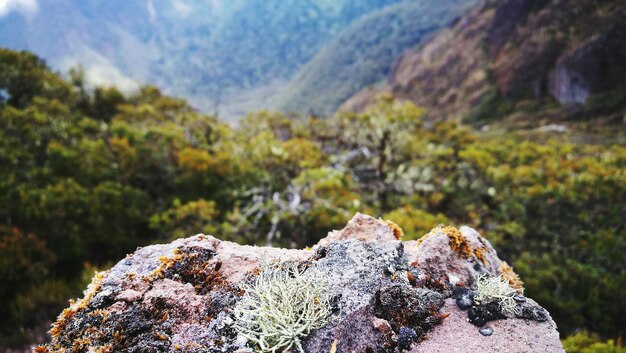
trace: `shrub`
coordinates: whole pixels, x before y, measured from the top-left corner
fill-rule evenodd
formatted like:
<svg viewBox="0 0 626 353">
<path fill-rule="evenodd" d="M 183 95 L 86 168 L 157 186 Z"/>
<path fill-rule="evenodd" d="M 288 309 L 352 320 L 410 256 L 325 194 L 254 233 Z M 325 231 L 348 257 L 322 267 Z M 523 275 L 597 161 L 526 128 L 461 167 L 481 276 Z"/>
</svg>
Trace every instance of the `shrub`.
<svg viewBox="0 0 626 353">
<path fill-rule="evenodd" d="M 605 342 L 600 339 L 598 335 L 589 333 L 583 331 L 568 337 L 562 341 L 564 348 L 567 353 L 626 353 L 626 347 L 623 347 L 611 340 Z"/>
</svg>

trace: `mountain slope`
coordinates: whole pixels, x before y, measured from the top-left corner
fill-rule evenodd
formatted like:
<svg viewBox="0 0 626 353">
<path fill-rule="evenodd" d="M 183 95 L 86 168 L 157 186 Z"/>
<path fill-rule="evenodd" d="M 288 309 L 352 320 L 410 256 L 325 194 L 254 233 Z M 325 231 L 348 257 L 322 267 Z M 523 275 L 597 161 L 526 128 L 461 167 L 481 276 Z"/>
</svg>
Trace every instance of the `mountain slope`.
<svg viewBox="0 0 626 353">
<path fill-rule="evenodd" d="M 259 104 L 257 91 L 287 80 L 331 38 L 355 20 L 368 13 L 397 2 L 398 0 L 331 0 L 315 1 L 287 0 L 144 0 L 140 1 L 104 0 L 47 0 L 38 2 L 38 11 L 26 14 L 12 12 L 0 17 L 0 46 L 33 51 L 46 59 L 54 68 L 64 71 L 77 64 L 83 64 L 89 80 L 101 84 L 114 84 L 129 91 L 141 84 L 150 83 L 163 88 L 165 92 L 187 98 L 196 106 L 206 111 L 215 111 L 225 115 L 246 114 L 245 110 L 238 109 L 240 96 L 248 95 Z"/>
<path fill-rule="evenodd" d="M 351 25 L 325 47 L 309 62 L 301 68 L 284 90 L 285 93 L 278 100 L 277 106 L 282 110 L 319 115 L 326 115 L 332 113 L 340 103 L 364 87 L 382 80 L 389 72 L 396 58 L 405 51 L 413 48 L 429 35 L 445 26 L 454 15 L 459 13 L 474 1 L 462 0 L 450 0 L 434 2 L 424 0 L 420 1 L 406 1 L 372 13 Z"/>
<path fill-rule="evenodd" d="M 484 122 L 497 117 L 510 116 L 519 121 L 543 119 L 554 120 L 573 118 L 605 116 L 619 120 L 626 106 L 626 95 L 623 83 L 626 75 L 626 2 L 615 0 L 583 0 L 574 2 L 558 0 L 486 0 L 467 12 L 449 28 L 441 32 L 418 50 L 402 56 L 388 79 L 388 88 L 395 96 L 408 99 L 429 109 L 433 118 L 463 119 L 468 122 Z M 343 109 L 356 109 L 374 95 L 369 91 L 363 91 L 345 105 Z"/>
</svg>

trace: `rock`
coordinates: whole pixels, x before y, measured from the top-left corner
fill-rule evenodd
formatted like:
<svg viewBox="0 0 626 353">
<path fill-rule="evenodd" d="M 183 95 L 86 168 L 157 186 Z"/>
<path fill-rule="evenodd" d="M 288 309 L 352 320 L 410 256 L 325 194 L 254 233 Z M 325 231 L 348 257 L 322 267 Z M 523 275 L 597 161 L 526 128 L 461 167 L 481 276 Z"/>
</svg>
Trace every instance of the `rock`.
<svg viewBox="0 0 626 353">
<path fill-rule="evenodd" d="M 468 321 L 468 311 L 482 313 L 482 307 L 472 303 L 474 276 L 479 273 L 498 275 L 511 270 L 502 263 L 489 243 L 471 228 L 438 227 L 418 242 L 403 242 L 397 238 L 403 233 L 395 224 L 358 213 L 343 230 L 332 232 L 311 250 L 293 250 L 239 245 L 202 234 L 170 243 L 140 248 L 109 270 L 96 276 L 82 299 L 75 302 L 61 314 L 51 330 L 52 342 L 37 348 L 36 352 L 241 352 L 259 351 L 237 328 L 235 309 L 243 294 L 242 283 L 253 285 L 258 274 L 271 262 L 296 264 L 306 274 L 310 268 L 327 280 L 328 316 L 322 327 L 298 339 L 306 352 L 328 352 L 332 348 L 338 352 L 435 352 L 472 351 L 563 352 L 556 327 L 546 311 L 530 300 L 518 304 L 518 318 L 491 321 L 490 326 L 498 333 L 486 338 Z M 456 306 L 459 300 L 468 305 L 467 313 Z"/>
<path fill-rule="evenodd" d="M 398 347 L 403 350 L 410 349 L 411 345 L 413 342 L 418 336 L 416 332 L 412 329 L 408 327 L 401 327 L 398 334 Z"/>
<path fill-rule="evenodd" d="M 493 329 L 490 327 L 483 327 L 479 329 L 479 332 L 484 336 L 491 336 L 493 333 Z"/>
<path fill-rule="evenodd" d="M 626 30 L 626 24 L 622 20 L 610 21 L 604 25 L 604 30 L 591 37 L 578 46 L 570 50 L 560 57 L 556 63 L 550 77 L 550 92 L 556 100 L 565 105 L 584 104 L 590 95 L 608 90 L 620 84 L 620 79 L 626 76 L 626 46 L 624 42 Z"/>
<path fill-rule="evenodd" d="M 477 275 L 481 273 L 497 274 L 502 272 L 503 264 L 498 257 L 496 252 L 489 243 L 474 230 L 468 227 L 462 227 L 458 230 L 453 227 L 439 226 L 418 240 L 405 242 L 405 249 L 409 262 L 433 278 L 450 280 L 451 275 L 467 285 L 472 285 Z"/>
<path fill-rule="evenodd" d="M 452 298 L 456 300 L 457 307 L 462 310 L 468 310 L 474 303 L 474 297 L 475 295 L 473 291 L 466 287 L 455 287 L 452 292 Z"/>
<path fill-rule="evenodd" d="M 559 335 L 554 322 L 550 319 L 545 322 L 541 322 L 512 319 L 491 321 L 488 326 L 494 330 L 491 336 L 483 336 L 477 327 L 467 321 L 467 312 L 461 311 L 457 306 L 454 300 L 450 298 L 446 302 L 441 310 L 451 314 L 445 319 L 442 324 L 435 327 L 428 333 L 428 339 L 412 346 L 411 353 L 489 352 L 514 352 L 518 353 L 551 352 L 564 352 L 559 339 Z"/>
</svg>

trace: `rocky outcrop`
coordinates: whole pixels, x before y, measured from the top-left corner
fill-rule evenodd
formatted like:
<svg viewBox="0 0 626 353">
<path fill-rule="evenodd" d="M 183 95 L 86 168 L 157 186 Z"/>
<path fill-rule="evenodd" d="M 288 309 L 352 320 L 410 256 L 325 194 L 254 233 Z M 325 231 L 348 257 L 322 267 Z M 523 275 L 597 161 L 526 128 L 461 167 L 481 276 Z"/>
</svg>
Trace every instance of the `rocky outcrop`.
<svg viewBox="0 0 626 353">
<path fill-rule="evenodd" d="M 584 104 L 591 94 L 608 90 L 621 84 L 626 75 L 626 26 L 623 17 L 621 21 L 605 25 L 605 29 L 582 43 L 581 45 L 562 55 L 557 61 L 550 78 L 550 93 L 560 102 L 567 105 L 578 104 Z"/>
<path fill-rule="evenodd" d="M 566 108 L 586 103 L 590 96 L 622 89 L 623 81 L 626 76 L 626 30 L 623 20 L 626 16 L 626 2 L 615 0 L 582 0 L 578 1 L 550 0 L 485 0 L 466 13 L 416 51 L 406 53 L 400 58 L 387 83 L 388 89 L 397 97 L 407 99 L 428 109 L 434 119 L 460 119 L 485 112 L 490 115 L 505 114 L 504 100 L 509 110 L 519 102 L 541 102 L 555 100 Z M 358 93 L 355 99 L 350 100 L 341 108 L 358 110 L 367 96 Z"/>
<path fill-rule="evenodd" d="M 508 265 L 499 259 L 490 244 L 471 228 L 438 227 L 417 241 L 401 242 L 402 231 L 395 223 L 357 214 L 343 230 L 332 232 L 311 249 L 293 250 L 239 245 L 202 234 L 165 244 L 141 248 L 108 271 L 96 275 L 83 298 L 74 302 L 61 314 L 51 330 L 52 343 L 36 348 L 35 352 L 234 352 L 272 351 L 270 346 L 263 350 L 238 328 L 242 319 L 254 321 L 254 317 L 242 316 L 240 302 L 264 271 L 281 271 L 284 266 L 295 269 L 290 276 L 304 276 L 312 272 L 325 294 L 313 297 L 311 304 L 326 306 L 321 328 L 302 334 L 291 333 L 306 352 L 442 352 L 465 351 L 488 352 L 563 352 L 555 324 L 545 310 L 521 294 L 521 282 Z M 479 291 L 476 280 L 480 276 L 497 277 L 514 295 L 510 313 L 496 302 L 488 300 L 477 301 Z M 281 321 L 279 327 L 288 331 L 289 323 Z M 300 304 L 286 302 L 281 310 Z M 280 296 L 280 292 L 266 295 Z"/>
</svg>

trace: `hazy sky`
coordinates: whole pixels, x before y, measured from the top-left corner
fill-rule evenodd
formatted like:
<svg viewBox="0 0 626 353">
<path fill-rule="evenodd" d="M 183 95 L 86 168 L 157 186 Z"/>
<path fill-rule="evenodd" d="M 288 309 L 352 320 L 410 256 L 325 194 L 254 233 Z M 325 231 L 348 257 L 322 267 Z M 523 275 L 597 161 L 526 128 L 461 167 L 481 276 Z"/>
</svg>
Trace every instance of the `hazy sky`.
<svg viewBox="0 0 626 353">
<path fill-rule="evenodd" d="M 37 4 L 37 0 L 0 0 L 0 16 L 6 15 L 8 13 L 14 10 L 16 10 L 26 14 L 30 14 L 36 11 L 38 7 Z"/>
</svg>

